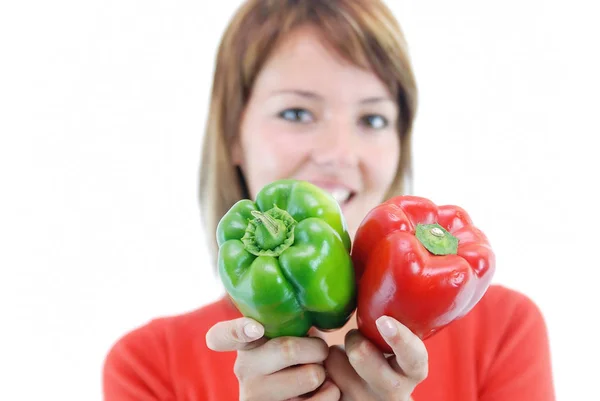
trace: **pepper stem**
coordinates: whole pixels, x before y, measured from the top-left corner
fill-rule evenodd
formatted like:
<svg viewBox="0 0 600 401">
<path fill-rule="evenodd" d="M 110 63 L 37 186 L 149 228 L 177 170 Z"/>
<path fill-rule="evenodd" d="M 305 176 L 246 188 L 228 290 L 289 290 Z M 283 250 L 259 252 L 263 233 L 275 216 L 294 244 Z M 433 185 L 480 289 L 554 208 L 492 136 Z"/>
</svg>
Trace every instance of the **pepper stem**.
<svg viewBox="0 0 600 401">
<path fill-rule="evenodd" d="M 261 223 L 268 232 L 270 236 L 274 237 L 278 237 L 281 231 L 280 221 L 277 220 L 271 216 L 267 214 L 263 213 L 259 211 L 251 211 L 251 214 L 255 217 L 257 221 Z M 285 229 L 285 225 L 283 228 Z"/>
<path fill-rule="evenodd" d="M 254 218 L 249 220 L 244 237 L 242 239 L 246 249 L 251 253 L 257 256 L 278 256 L 293 243 L 294 239 L 293 233 L 296 222 L 286 211 L 274 206 L 273 208 L 265 212 L 255 210 L 250 212 Z"/>
<path fill-rule="evenodd" d="M 436 223 L 434 224 L 417 224 L 415 234 L 417 238 L 428 251 L 435 255 L 442 255 L 457 254 L 458 250 L 458 239 L 440 225 Z"/>
</svg>

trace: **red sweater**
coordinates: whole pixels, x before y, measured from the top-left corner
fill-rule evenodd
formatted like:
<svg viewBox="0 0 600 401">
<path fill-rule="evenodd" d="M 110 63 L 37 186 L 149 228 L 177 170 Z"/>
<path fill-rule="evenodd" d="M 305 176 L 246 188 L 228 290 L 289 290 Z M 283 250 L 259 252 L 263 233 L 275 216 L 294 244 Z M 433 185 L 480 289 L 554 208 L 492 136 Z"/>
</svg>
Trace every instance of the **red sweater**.
<svg viewBox="0 0 600 401">
<path fill-rule="evenodd" d="M 466 316 L 425 341 L 429 354 L 429 376 L 413 392 L 414 401 L 554 401 L 554 397 L 548 339 L 544 320 L 536 305 L 523 295 L 500 286 L 491 286 L 479 304 Z M 195 401 L 238 401 L 238 382 L 232 371 L 236 352 L 220 353 L 209 350 L 205 343 L 205 335 L 210 327 L 218 321 L 231 319 L 241 316 L 226 299 L 222 299 L 188 314 L 157 319 L 127 334 L 116 343 L 109 353 L 105 362 L 103 379 L 104 399 L 108 401 L 172 401 L 176 400 Z"/>
</svg>

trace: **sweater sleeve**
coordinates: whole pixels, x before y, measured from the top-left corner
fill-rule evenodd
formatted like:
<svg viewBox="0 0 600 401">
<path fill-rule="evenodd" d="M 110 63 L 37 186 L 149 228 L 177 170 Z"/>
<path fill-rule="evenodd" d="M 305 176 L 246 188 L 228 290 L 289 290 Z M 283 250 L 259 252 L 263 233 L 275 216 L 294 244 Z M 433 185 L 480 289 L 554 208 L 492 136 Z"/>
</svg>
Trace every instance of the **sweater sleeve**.
<svg viewBox="0 0 600 401">
<path fill-rule="evenodd" d="M 167 401 L 175 399 L 170 384 L 165 341 L 160 321 L 156 320 L 125 335 L 111 348 L 105 360 L 103 370 L 103 393 L 105 401 Z"/>
<path fill-rule="evenodd" d="M 517 401 L 555 401 L 551 366 L 551 362 L 547 329 L 542 314 L 538 308 L 529 298 L 523 296 L 511 312 L 512 316 L 508 319 L 509 323 L 501 334 L 495 353 L 480 390 L 480 401 L 502 401 L 506 400 Z"/>
</svg>

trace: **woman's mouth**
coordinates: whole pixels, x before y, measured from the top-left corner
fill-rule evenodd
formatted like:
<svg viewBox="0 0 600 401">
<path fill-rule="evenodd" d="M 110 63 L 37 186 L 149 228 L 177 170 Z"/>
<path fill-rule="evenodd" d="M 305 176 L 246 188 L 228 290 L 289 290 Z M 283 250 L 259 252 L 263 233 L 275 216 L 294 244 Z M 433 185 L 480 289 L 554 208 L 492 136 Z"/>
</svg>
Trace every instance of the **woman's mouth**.
<svg viewBox="0 0 600 401">
<path fill-rule="evenodd" d="M 312 184 L 317 186 L 331 194 L 331 195 L 336 201 L 340 206 L 343 209 L 352 201 L 357 192 L 344 184 L 337 182 L 332 182 L 316 180 L 309 180 Z"/>
<path fill-rule="evenodd" d="M 335 189 L 330 189 L 329 191 L 333 198 L 337 201 L 340 206 L 344 206 L 346 204 L 351 200 L 355 193 L 354 192 L 347 188 L 333 188 Z"/>
</svg>

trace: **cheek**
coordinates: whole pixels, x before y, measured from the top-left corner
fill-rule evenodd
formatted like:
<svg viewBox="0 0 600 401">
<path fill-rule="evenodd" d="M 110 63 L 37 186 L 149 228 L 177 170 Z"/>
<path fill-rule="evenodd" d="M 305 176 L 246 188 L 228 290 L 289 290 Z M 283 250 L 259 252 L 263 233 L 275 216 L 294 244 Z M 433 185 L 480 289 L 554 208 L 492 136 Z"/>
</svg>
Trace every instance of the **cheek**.
<svg viewBox="0 0 600 401">
<path fill-rule="evenodd" d="M 260 134 L 256 134 L 253 138 L 249 136 L 243 141 L 244 162 L 242 165 L 251 196 L 254 198 L 260 189 L 275 180 L 292 177 L 302 159 L 302 153 L 288 135 L 283 134 L 279 131 L 267 130 L 263 129 Z"/>
<path fill-rule="evenodd" d="M 396 174 L 398 168 L 400 153 L 398 140 L 390 140 L 384 145 L 379 145 L 374 149 L 370 149 L 366 154 L 364 158 L 369 182 L 371 189 L 381 192 L 386 192 L 391 184 Z"/>
</svg>

